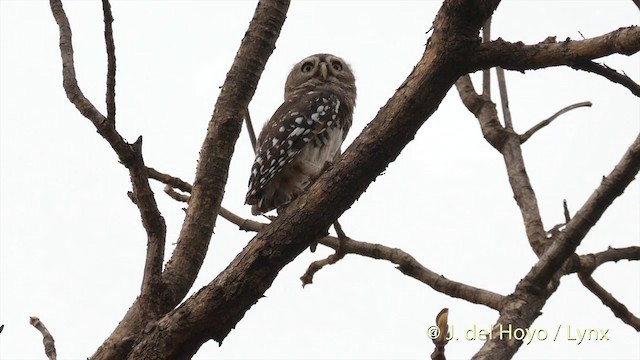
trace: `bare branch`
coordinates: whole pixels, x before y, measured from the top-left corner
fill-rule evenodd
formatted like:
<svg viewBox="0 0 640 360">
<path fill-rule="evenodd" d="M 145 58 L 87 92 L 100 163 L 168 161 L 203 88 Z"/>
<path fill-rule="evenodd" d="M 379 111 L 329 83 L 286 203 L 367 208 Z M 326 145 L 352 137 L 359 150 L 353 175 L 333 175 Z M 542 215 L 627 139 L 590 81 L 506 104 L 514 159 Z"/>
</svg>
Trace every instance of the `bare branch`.
<svg viewBox="0 0 640 360">
<path fill-rule="evenodd" d="M 565 274 L 568 274 L 577 272 L 589 275 L 600 266 L 608 262 L 617 262 L 622 260 L 635 261 L 640 260 L 640 247 L 636 246 L 630 246 L 632 247 L 620 248 L 613 248 L 609 247 L 607 250 L 593 254 L 580 255 L 577 259 L 577 261 L 571 263 L 570 266 L 565 268 Z"/>
<path fill-rule="evenodd" d="M 345 255 L 344 244 L 349 238 L 344 232 L 341 226 L 337 220 L 334 224 L 334 227 L 337 233 L 339 241 L 338 247 L 335 249 L 335 253 L 331 255 L 324 259 L 318 260 L 311 263 L 304 274 L 300 278 L 303 287 L 309 284 L 312 284 L 315 273 L 327 265 L 331 265 L 342 259 Z M 317 243 L 311 245 L 311 251 L 314 252 L 317 245 Z"/>
<path fill-rule="evenodd" d="M 168 185 L 166 185 L 163 190 L 170 197 L 176 201 L 188 203 L 189 199 L 189 195 L 181 194 L 176 191 L 175 190 L 172 186 Z"/>
<path fill-rule="evenodd" d="M 507 91 L 506 82 L 504 71 L 501 67 L 496 67 L 498 82 L 501 102 L 504 120 L 506 130 L 507 129 L 513 131 L 513 125 L 509 105 L 508 95 Z"/>
<path fill-rule="evenodd" d="M 493 330 L 493 338 L 487 341 L 473 359 L 493 359 L 511 358 L 521 345 L 522 341 L 501 341 L 497 334 L 502 326 L 511 326 L 515 328 L 528 328 L 539 315 L 544 303 L 556 288 L 547 286 L 553 278 L 573 253 L 590 229 L 598 220 L 615 199 L 620 196 L 633 179 L 640 169 L 640 135 L 639 135 L 610 174 L 605 178 L 600 185 L 567 225 L 565 229 L 555 240 L 525 277 L 518 284 L 514 293 L 508 296 L 496 325 Z"/>
<path fill-rule="evenodd" d="M 483 69 L 482 74 L 483 75 L 482 82 L 482 95 L 487 99 L 491 99 L 491 85 L 490 70 L 489 68 Z M 484 24 L 482 30 L 482 43 L 491 42 L 491 23 L 492 17 L 489 17 Z"/>
<path fill-rule="evenodd" d="M 63 70 L 63 86 L 67 96 L 71 103 L 75 105 L 82 115 L 91 120 L 95 127 L 99 129 L 101 128 L 106 119 L 93 105 L 84 95 L 78 85 L 75 72 L 72 42 L 72 35 L 68 19 L 65 13 L 60 0 L 50 0 L 50 6 L 54 17 L 59 27 L 60 37 L 59 44 L 61 53 Z"/>
<path fill-rule="evenodd" d="M 640 331 L 640 319 L 630 312 L 626 306 L 618 301 L 613 295 L 605 290 L 600 284 L 595 281 L 591 275 L 580 273 L 578 273 L 578 277 L 583 285 L 601 300 L 604 305 L 610 308 L 614 315 L 619 318 L 625 323 L 633 327 L 636 331 Z"/>
<path fill-rule="evenodd" d="M 595 59 L 614 54 L 632 55 L 640 51 L 640 29 L 637 25 L 616 30 L 598 37 L 582 40 L 573 40 L 569 39 L 557 43 L 553 38 L 548 38 L 544 41 L 535 45 L 527 45 L 520 43 L 512 43 L 499 39 L 491 42 L 478 45 L 477 51 L 469 61 L 468 72 L 474 72 L 478 70 L 499 66 L 505 69 L 521 71 L 564 65 L 571 65 L 578 61 Z"/>
<path fill-rule="evenodd" d="M 571 219 L 570 213 L 568 207 L 567 200 L 565 199 L 563 199 L 563 212 L 565 220 L 565 224 L 568 223 Z"/>
<path fill-rule="evenodd" d="M 181 190 L 181 191 L 190 193 L 192 190 L 192 185 L 184 181 L 179 178 L 160 172 L 153 168 L 147 166 L 147 170 L 149 178 L 153 179 L 177 189 Z"/>
<path fill-rule="evenodd" d="M 640 0 L 632 0 L 634 3 L 638 8 L 640 11 Z"/>
<path fill-rule="evenodd" d="M 146 168 L 144 164 L 141 151 L 142 141 L 140 136 L 134 144 L 128 144 L 115 129 L 115 123 L 106 119 L 82 93 L 77 83 L 74 65 L 71 32 L 70 26 L 60 0 L 50 0 L 51 9 L 60 31 L 60 47 L 63 69 L 63 86 L 70 101 L 74 104 L 81 114 L 92 122 L 100 134 L 111 146 L 118 156 L 121 162 L 129 171 L 133 189 L 134 202 L 139 209 L 148 240 L 147 253 L 141 294 L 140 299 L 145 318 L 150 319 L 158 312 L 159 296 L 151 296 L 152 293 L 160 291 L 160 276 L 164 254 L 166 227 L 164 220 L 160 213 L 149 185 Z M 109 4 L 105 1 L 104 5 L 105 25 L 105 38 L 107 45 L 108 61 L 111 66 L 108 71 L 108 79 L 113 77 L 113 83 L 108 80 L 107 102 L 114 100 L 113 86 L 115 86 L 115 59 L 111 25 L 112 18 Z M 115 117 L 115 105 L 110 113 Z"/>
<path fill-rule="evenodd" d="M 624 74 L 622 74 L 611 68 L 603 64 L 599 64 L 589 60 L 581 60 L 569 65 L 576 70 L 581 70 L 594 73 L 600 75 L 613 82 L 622 85 L 632 92 L 636 96 L 640 97 L 640 86 L 630 78 Z"/>
<path fill-rule="evenodd" d="M 464 105 L 473 113 L 480 123 L 483 135 L 488 142 L 502 154 L 512 190 L 523 219 L 528 240 L 535 253 L 540 257 L 545 247 L 546 235 L 540 214 L 536 196 L 525 168 L 519 136 L 513 131 L 505 128 L 499 123 L 495 103 L 477 94 L 468 74 L 457 79 L 456 86 Z"/>
<path fill-rule="evenodd" d="M 245 123 L 248 133 L 252 148 L 255 154 L 256 152 L 257 154 L 258 148 L 255 131 L 254 130 L 252 122 L 248 108 L 246 110 L 244 121 L 245 119 Z"/>
<path fill-rule="evenodd" d="M 554 114 L 550 117 L 542 121 L 535 125 L 530 129 L 520 136 L 520 142 L 523 143 L 527 141 L 534 134 L 541 129 L 545 127 L 561 115 L 575 109 L 582 107 L 591 107 L 592 103 L 588 101 L 582 102 L 571 105 L 564 108 L 560 110 Z"/>
<path fill-rule="evenodd" d="M 400 249 L 387 247 L 383 245 L 364 242 L 351 239 L 347 239 L 342 245 L 346 254 L 355 254 L 368 257 L 375 259 L 386 260 L 397 265 L 398 270 L 407 275 L 429 286 L 439 292 L 456 298 L 460 298 L 475 304 L 481 304 L 496 310 L 500 311 L 502 304 L 505 300 L 504 296 L 490 291 L 478 288 L 448 279 L 430 270 L 421 264 L 409 254 Z M 337 250 L 341 246 L 339 238 L 328 236 L 321 239 L 319 243 Z"/>
<path fill-rule="evenodd" d="M 32 316 L 30 319 L 30 324 L 40 331 L 43 337 L 43 342 L 45 349 L 45 354 L 49 360 L 56 360 L 57 358 L 56 350 L 55 345 L 55 341 L 53 337 L 44 324 L 40 320 L 38 317 Z"/>
<path fill-rule="evenodd" d="M 105 28 L 104 32 L 107 55 L 107 82 L 106 80 L 107 88 L 106 94 L 107 120 L 110 126 L 115 126 L 116 107 L 115 98 L 115 88 L 116 78 L 115 80 L 116 68 L 115 46 L 114 42 L 112 24 L 114 20 L 111 11 L 111 6 L 108 0 L 102 0 L 104 17 Z"/>
</svg>

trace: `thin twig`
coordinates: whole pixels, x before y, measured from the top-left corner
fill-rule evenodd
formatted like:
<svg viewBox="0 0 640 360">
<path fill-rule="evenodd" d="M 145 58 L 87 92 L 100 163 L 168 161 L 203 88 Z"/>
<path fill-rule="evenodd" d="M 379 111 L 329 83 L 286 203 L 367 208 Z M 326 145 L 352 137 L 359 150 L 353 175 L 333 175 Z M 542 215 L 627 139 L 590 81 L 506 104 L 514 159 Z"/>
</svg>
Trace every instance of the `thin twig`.
<svg viewBox="0 0 640 360">
<path fill-rule="evenodd" d="M 520 142 L 523 143 L 527 141 L 534 134 L 541 129 L 545 127 L 561 115 L 569 111 L 582 107 L 591 107 L 592 103 L 589 101 L 585 101 L 587 102 L 582 102 L 571 105 L 564 108 L 560 110 L 554 114 L 550 117 L 542 121 L 535 125 L 527 131 L 524 134 L 520 135 Z"/>
<path fill-rule="evenodd" d="M 581 70 L 594 73 L 600 75 L 613 82 L 622 85 L 634 94 L 635 96 L 640 97 L 640 86 L 630 78 L 624 74 L 619 73 L 614 69 L 603 64 L 599 64 L 590 60 L 586 60 L 582 61 L 577 61 L 569 65 L 576 70 Z"/>
<path fill-rule="evenodd" d="M 115 90 L 116 78 L 115 80 L 116 68 L 115 46 L 114 42 L 112 24 L 114 19 L 113 18 L 110 5 L 109 0 L 102 0 L 105 26 L 104 32 L 107 55 L 107 78 L 106 83 L 107 87 L 106 94 L 107 118 L 107 125 L 114 127 L 115 125 L 116 108 L 115 97 Z"/>
<path fill-rule="evenodd" d="M 599 283 L 595 281 L 591 275 L 580 273 L 577 274 L 582 284 L 590 291 L 602 301 L 602 303 L 610 309 L 616 317 L 620 318 L 623 322 L 633 327 L 636 331 L 640 331 L 640 319 L 630 312 L 626 306 L 618 301 L 614 296 L 603 288 Z"/>
<path fill-rule="evenodd" d="M 569 222 L 571 219 L 570 213 L 568 207 L 567 200 L 565 199 L 563 199 L 563 211 L 565 220 L 565 224 Z"/>
<path fill-rule="evenodd" d="M 174 188 L 170 185 L 166 185 L 163 190 L 170 197 L 176 201 L 188 203 L 189 199 L 189 195 L 181 194 L 174 190 Z"/>
<path fill-rule="evenodd" d="M 496 68 L 499 89 L 502 109 L 503 113 L 505 128 L 513 131 L 513 126 L 511 114 L 510 112 L 508 96 L 504 71 L 500 66 Z"/>
<path fill-rule="evenodd" d="M 259 151 L 258 150 L 256 136 L 252 123 L 252 122 L 248 108 L 247 108 L 245 112 L 245 123 L 249 136 L 252 148 L 255 154 Z"/>
<path fill-rule="evenodd" d="M 338 261 L 344 258 L 345 254 L 344 245 L 346 241 L 350 239 L 345 233 L 342 228 L 338 221 L 334 222 L 334 227 L 338 236 L 338 246 L 335 250 L 334 254 L 328 256 L 327 258 L 315 261 L 311 263 L 304 274 L 300 278 L 303 287 L 309 284 L 312 284 L 314 275 L 325 266 L 334 264 Z M 315 251 L 316 242 L 313 246 L 312 252 Z"/>
<path fill-rule="evenodd" d="M 487 99 L 491 99 L 491 88 L 490 67 L 482 70 L 483 80 L 482 87 L 482 95 Z M 482 30 L 482 42 L 485 43 L 491 41 L 491 25 L 492 17 L 489 17 L 484 24 Z"/>
<path fill-rule="evenodd" d="M 32 316 L 30 319 L 30 324 L 40 331 L 43 337 L 43 342 L 45 350 L 46 357 L 50 360 L 56 360 L 57 357 L 55 345 L 55 341 L 53 337 L 46 327 L 40 320 L 38 317 Z"/>
</svg>

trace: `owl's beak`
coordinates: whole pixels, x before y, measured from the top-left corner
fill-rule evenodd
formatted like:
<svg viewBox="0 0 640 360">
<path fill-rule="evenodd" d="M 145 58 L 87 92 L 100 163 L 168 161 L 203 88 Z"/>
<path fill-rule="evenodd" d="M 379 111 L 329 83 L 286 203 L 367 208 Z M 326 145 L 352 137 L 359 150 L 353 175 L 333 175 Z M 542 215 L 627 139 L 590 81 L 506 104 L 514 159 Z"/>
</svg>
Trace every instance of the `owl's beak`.
<svg viewBox="0 0 640 360">
<path fill-rule="evenodd" d="M 320 69 L 321 75 L 324 81 L 325 79 L 326 81 L 328 74 L 328 70 L 327 65 L 325 62 L 321 62 L 320 65 Z"/>
</svg>

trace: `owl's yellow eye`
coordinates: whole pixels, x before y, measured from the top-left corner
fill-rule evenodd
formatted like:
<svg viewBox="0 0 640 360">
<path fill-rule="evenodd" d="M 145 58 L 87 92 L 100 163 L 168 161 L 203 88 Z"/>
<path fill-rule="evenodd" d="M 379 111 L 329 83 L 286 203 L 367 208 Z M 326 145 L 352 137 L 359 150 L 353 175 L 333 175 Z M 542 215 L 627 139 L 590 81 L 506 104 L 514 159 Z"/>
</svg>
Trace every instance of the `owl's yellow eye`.
<svg viewBox="0 0 640 360">
<path fill-rule="evenodd" d="M 305 73 L 308 72 L 312 71 L 313 67 L 313 64 L 309 62 L 307 62 L 303 64 L 301 68 L 301 71 Z"/>
<path fill-rule="evenodd" d="M 343 68 L 342 63 L 338 61 L 334 61 L 333 63 L 332 61 L 332 68 L 337 71 L 341 71 Z"/>
</svg>

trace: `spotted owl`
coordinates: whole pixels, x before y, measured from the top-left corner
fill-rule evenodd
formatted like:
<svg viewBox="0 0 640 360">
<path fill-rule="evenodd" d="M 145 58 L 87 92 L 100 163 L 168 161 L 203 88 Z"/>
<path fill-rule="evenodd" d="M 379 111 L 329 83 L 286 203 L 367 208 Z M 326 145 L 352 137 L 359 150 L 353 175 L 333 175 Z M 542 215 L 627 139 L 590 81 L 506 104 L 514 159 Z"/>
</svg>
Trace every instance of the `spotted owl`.
<svg viewBox="0 0 640 360">
<path fill-rule="evenodd" d="M 246 196 L 246 204 L 252 205 L 252 214 L 257 215 L 276 209 L 280 209 L 300 195 L 340 153 L 340 148 L 351 126 L 356 97 L 355 78 L 348 64 L 342 58 L 329 54 L 317 54 L 308 57 L 296 64 L 290 72 L 285 85 L 284 102 L 264 126 L 259 136 L 257 144 L 257 153 L 251 171 L 248 192 Z"/>
</svg>

